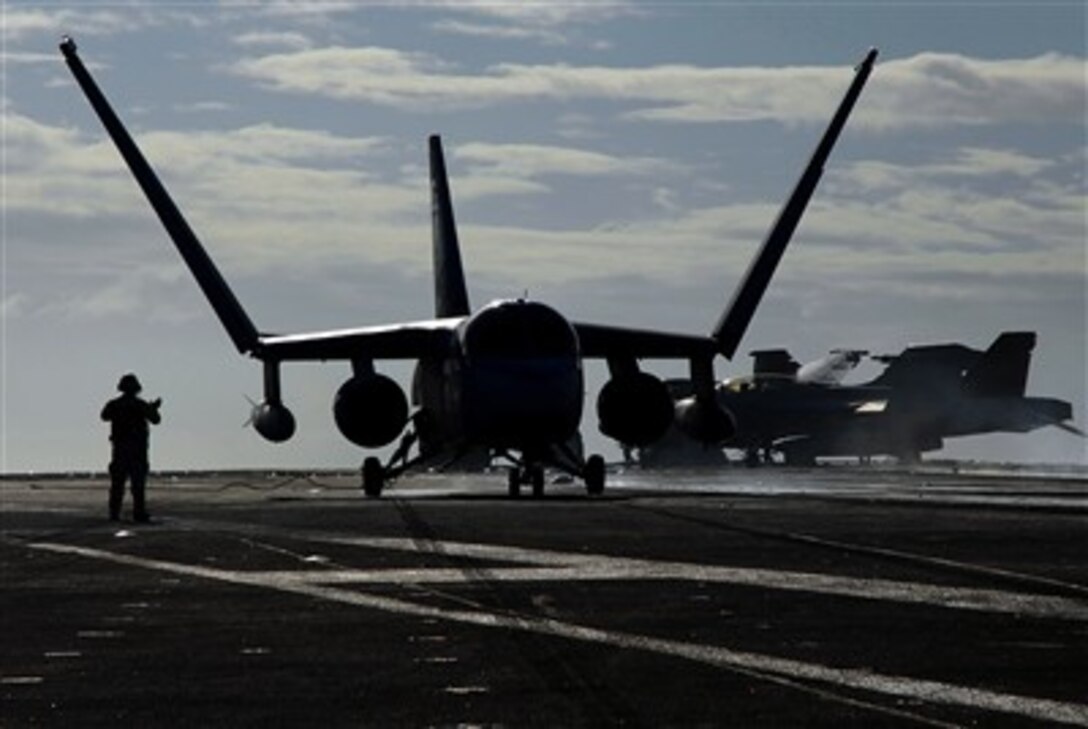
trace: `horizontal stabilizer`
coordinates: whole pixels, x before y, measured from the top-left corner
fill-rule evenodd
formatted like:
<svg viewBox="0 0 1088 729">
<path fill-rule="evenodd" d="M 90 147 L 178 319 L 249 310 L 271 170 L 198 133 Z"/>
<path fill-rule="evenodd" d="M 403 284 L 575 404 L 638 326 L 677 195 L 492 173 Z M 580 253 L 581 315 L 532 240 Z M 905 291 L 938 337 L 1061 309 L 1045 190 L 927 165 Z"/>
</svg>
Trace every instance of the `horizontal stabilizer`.
<svg viewBox="0 0 1088 729">
<path fill-rule="evenodd" d="M 1055 424 L 1058 428 L 1083 438 L 1088 438 L 1088 433 L 1068 422 L 1060 422 Z"/>
</svg>

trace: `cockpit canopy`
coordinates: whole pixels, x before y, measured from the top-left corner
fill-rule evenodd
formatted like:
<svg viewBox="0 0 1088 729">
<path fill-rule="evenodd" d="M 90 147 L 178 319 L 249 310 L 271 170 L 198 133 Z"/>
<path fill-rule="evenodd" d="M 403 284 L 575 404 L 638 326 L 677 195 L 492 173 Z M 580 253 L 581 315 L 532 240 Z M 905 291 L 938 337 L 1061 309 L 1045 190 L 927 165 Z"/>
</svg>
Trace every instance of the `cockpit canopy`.
<svg viewBox="0 0 1088 729">
<path fill-rule="evenodd" d="M 574 329 L 562 315 L 544 304 L 517 299 L 493 302 L 480 310 L 466 321 L 461 332 L 462 348 L 469 359 L 493 358 L 576 357 L 578 352 L 578 341 Z"/>
</svg>

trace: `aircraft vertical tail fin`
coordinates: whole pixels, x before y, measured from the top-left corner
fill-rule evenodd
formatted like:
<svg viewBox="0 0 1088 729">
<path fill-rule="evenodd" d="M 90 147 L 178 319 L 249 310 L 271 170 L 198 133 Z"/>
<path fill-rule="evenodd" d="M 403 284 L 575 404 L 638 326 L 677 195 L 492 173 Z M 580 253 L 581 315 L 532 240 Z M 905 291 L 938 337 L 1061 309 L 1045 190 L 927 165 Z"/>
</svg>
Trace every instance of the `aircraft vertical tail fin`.
<svg viewBox="0 0 1088 729">
<path fill-rule="evenodd" d="M 1036 332 L 1002 332 L 990 346 L 976 364 L 965 373 L 963 380 L 964 391 L 968 394 L 978 396 L 1003 396 L 1022 397 L 1025 393 L 1031 355 L 1036 342 Z"/>
<path fill-rule="evenodd" d="M 717 341 L 719 350 L 726 358 L 731 359 L 757 307 L 821 177 L 824 166 L 870 74 L 877 55 L 877 49 L 872 48 L 856 69 L 856 75 L 794 189 L 779 213 L 778 217 L 766 237 L 757 255 L 750 264 L 741 282 L 713 330 L 712 337 Z"/>
<path fill-rule="evenodd" d="M 758 377 L 770 375 L 794 378 L 801 365 L 784 349 L 769 349 L 767 350 L 755 350 L 750 353 L 753 358 L 753 374 Z"/>
<path fill-rule="evenodd" d="M 432 205 L 433 260 L 435 293 L 435 315 L 439 318 L 469 315 L 470 311 L 466 286 L 441 140 L 437 134 L 429 137 L 429 152 Z"/>
<path fill-rule="evenodd" d="M 258 331 L 230 289 L 198 239 L 87 70 L 78 55 L 75 41 L 65 36 L 60 44 L 60 49 L 77 82 L 132 173 L 239 352 L 246 353 L 254 351 L 259 343 Z"/>
</svg>

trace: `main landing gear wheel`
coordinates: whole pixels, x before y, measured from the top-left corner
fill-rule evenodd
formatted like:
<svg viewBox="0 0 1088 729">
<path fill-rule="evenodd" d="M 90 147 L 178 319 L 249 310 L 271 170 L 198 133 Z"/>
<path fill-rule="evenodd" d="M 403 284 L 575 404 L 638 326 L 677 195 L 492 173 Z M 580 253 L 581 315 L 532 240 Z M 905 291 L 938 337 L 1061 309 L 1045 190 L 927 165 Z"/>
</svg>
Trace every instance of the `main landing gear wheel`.
<svg viewBox="0 0 1088 729">
<path fill-rule="evenodd" d="M 527 467 L 527 479 L 531 485 L 533 498 L 541 498 L 544 493 L 544 470 L 542 466 L 538 465 Z"/>
<path fill-rule="evenodd" d="M 757 468 L 760 464 L 759 451 L 755 448 L 749 448 L 745 450 L 744 463 L 745 467 L 752 468 Z"/>
<path fill-rule="evenodd" d="M 515 467 L 508 472 L 508 493 L 511 498 L 518 498 L 520 494 L 520 488 L 523 483 L 531 485 L 533 498 L 543 497 L 545 484 L 543 465 L 531 465 L 523 468 Z"/>
<path fill-rule="evenodd" d="M 378 458 L 373 456 L 365 458 L 362 469 L 363 489 L 365 494 L 369 497 L 380 497 L 384 486 L 385 476 L 384 470 Z"/>
<path fill-rule="evenodd" d="M 603 493 L 605 484 L 605 465 L 603 457 L 598 454 L 594 454 L 587 459 L 583 470 L 583 476 L 585 483 L 587 493 L 591 495 L 599 495 Z"/>
</svg>

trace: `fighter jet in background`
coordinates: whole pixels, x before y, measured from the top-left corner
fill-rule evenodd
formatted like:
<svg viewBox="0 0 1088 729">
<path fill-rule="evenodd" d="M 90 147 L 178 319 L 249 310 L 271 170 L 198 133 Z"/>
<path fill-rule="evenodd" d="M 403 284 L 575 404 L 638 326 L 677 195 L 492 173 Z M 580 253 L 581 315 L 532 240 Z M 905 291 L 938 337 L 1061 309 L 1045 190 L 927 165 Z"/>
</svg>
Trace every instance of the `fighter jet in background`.
<svg viewBox="0 0 1088 729">
<path fill-rule="evenodd" d="M 405 433 L 395 457 L 384 466 L 375 455 L 364 459 L 363 485 L 367 495 L 379 495 L 387 479 L 420 462 L 451 462 L 480 450 L 505 456 L 511 463 L 509 490 L 515 496 L 523 483 L 531 483 L 535 496 L 543 492 L 543 465 L 554 465 L 584 479 L 588 493 L 601 493 L 606 477 L 601 455 L 584 458 L 568 445 L 576 436 L 584 405 L 583 359 L 606 359 L 611 377 L 596 399 L 600 432 L 621 442 L 641 445 L 655 441 L 673 422 L 697 442 L 720 443 L 733 433 L 733 422 L 715 398 L 713 360 L 718 355 L 731 357 L 817 185 L 825 163 L 874 65 L 876 49 L 867 53 L 818 146 L 730 302 L 709 335 L 701 336 L 572 322 L 544 303 L 521 299 L 495 301 L 474 312 L 470 309 L 440 138 L 429 139 L 432 203 L 435 318 L 427 321 L 288 335 L 265 334 L 256 328 L 84 66 L 71 39 L 65 37 L 59 47 L 77 81 L 239 352 L 262 361 L 264 369 L 264 401 L 254 406 L 251 423 L 269 441 L 286 441 L 295 433 L 295 419 L 282 400 L 279 369 L 282 362 L 337 359 L 351 362 L 352 374 L 336 393 L 332 415 L 345 438 L 365 448 L 384 447 Z M 688 359 L 693 385 L 691 395 L 674 403 L 663 381 L 638 367 L 640 358 Z M 413 414 L 401 386 L 375 369 L 376 360 L 408 359 L 417 361 L 412 388 Z M 408 458 L 413 443 L 419 454 Z"/>
<path fill-rule="evenodd" d="M 1037 338 L 1034 332 L 1004 332 L 983 352 L 957 343 L 908 347 L 898 355 L 872 357 L 888 367 L 868 384 L 841 385 L 841 377 L 867 353 L 860 350 L 840 350 L 803 368 L 784 350 L 765 350 L 752 353 L 755 358 L 754 374 L 725 380 L 717 388 L 718 403 L 732 414 L 738 428 L 725 447 L 742 450 L 749 465 L 772 461 L 772 453 L 780 453 L 787 464 L 810 465 L 819 457 L 892 455 L 905 462 L 916 462 L 924 452 L 942 449 L 945 438 L 999 432 L 1023 433 L 1050 425 L 1084 436 L 1070 421 L 1072 417 L 1071 403 L 1059 399 L 1025 396 L 1030 359 Z M 640 460 L 648 465 L 677 462 L 681 447 L 673 440 L 648 447 Z M 681 397 L 690 384 L 684 381 L 668 381 L 672 392 Z"/>
<path fill-rule="evenodd" d="M 1060 399 L 1025 395 L 1031 357 L 1038 337 L 1035 332 L 1002 332 L 984 352 L 957 343 L 909 347 L 898 355 L 874 357 L 888 365 L 882 374 L 864 386 L 842 388 L 851 398 L 868 392 L 879 396 L 853 400 L 853 413 L 842 422 L 778 442 L 777 447 L 791 463 L 809 463 L 818 456 L 852 456 L 893 455 L 906 462 L 918 462 L 922 453 L 941 449 L 946 438 L 993 433 L 1025 433 L 1051 425 L 1084 437 L 1084 433 L 1069 422 L 1073 416 L 1071 403 Z"/>
</svg>

